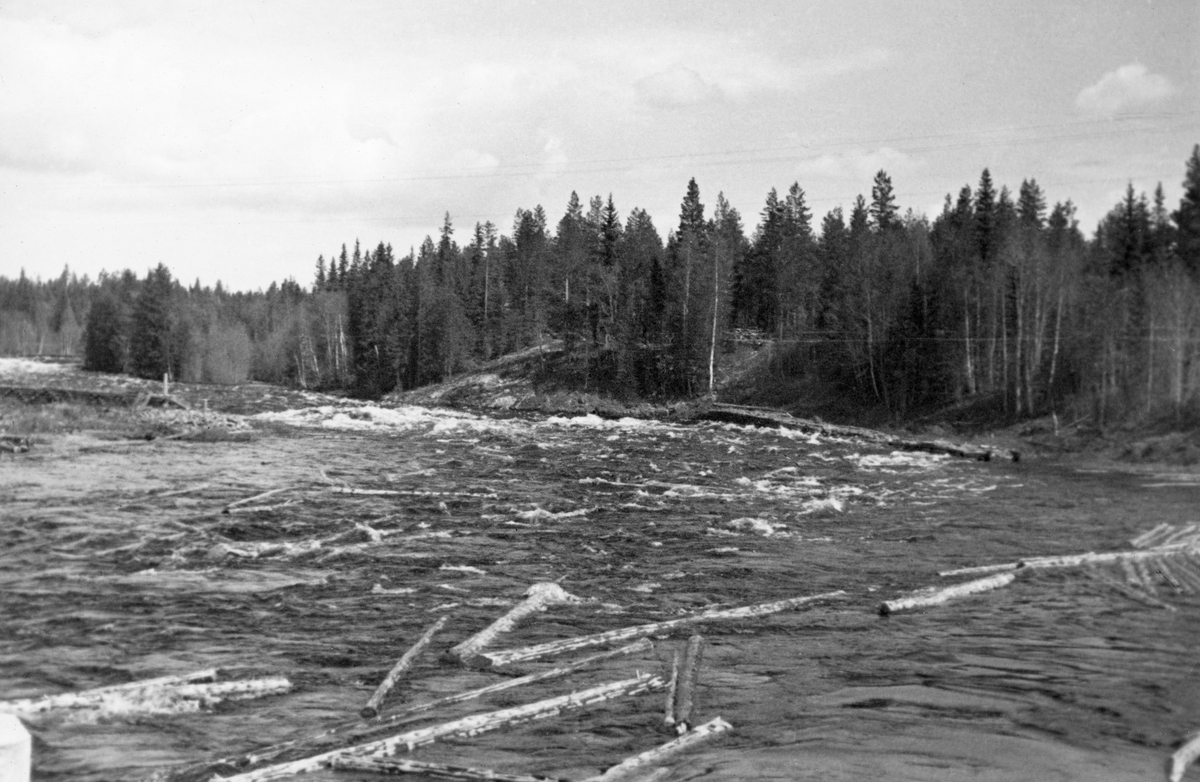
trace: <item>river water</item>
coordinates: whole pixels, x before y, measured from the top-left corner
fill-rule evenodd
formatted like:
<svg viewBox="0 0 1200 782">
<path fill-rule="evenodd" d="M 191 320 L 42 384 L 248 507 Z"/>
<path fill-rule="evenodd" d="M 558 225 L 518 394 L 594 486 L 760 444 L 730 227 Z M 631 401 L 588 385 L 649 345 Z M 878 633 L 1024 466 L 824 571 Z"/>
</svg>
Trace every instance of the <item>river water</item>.
<svg viewBox="0 0 1200 782">
<path fill-rule="evenodd" d="M 735 728 L 725 738 L 677 759 L 670 779 L 1135 780 L 1161 778 L 1173 748 L 1200 725 L 1199 591 L 1156 576 L 1140 587 L 1170 609 L 1134 600 L 1105 581 L 1127 582 L 1121 566 L 1023 572 L 1011 586 L 934 607 L 880 617 L 879 603 L 923 587 L 955 583 L 938 572 L 1044 555 L 1129 549 L 1137 534 L 1162 523 L 1179 529 L 1198 520 L 1200 481 L 1194 474 L 1050 462 L 978 463 L 768 429 L 577 418 L 491 418 L 419 408 L 384 408 L 346 404 L 259 414 L 253 442 L 106 443 L 79 434 L 52 438 L 34 452 L 1 462 L 0 699 L 28 698 L 216 667 L 236 678 L 287 676 L 291 692 L 191 711 L 174 704 L 126 712 L 117 707 L 30 716 L 37 780 L 142 779 L 158 769 L 313 734 L 356 714 L 396 659 L 441 615 L 450 621 L 386 705 L 401 706 L 502 680 L 503 675 L 444 663 L 440 654 L 502 615 L 536 582 L 555 581 L 584 602 L 553 607 L 499 640 L 504 649 L 694 613 L 844 589 L 847 595 L 806 610 L 699 627 L 706 642 L 696 699 L 698 722 L 721 716 Z M 416 758 L 578 780 L 669 739 L 660 694 L 649 694 L 417 751 Z M 430 716 L 430 723 L 545 698 L 645 671 L 663 674 L 691 629 L 656 639 L 653 651 Z M 281 492 L 223 515 L 225 505 L 275 488 Z M 1199 560 L 1177 554 L 1171 571 L 1200 573 Z M 552 660 L 518 665 L 521 674 L 554 666 Z M 352 773 L 322 772 L 308 778 L 355 779 Z"/>
</svg>

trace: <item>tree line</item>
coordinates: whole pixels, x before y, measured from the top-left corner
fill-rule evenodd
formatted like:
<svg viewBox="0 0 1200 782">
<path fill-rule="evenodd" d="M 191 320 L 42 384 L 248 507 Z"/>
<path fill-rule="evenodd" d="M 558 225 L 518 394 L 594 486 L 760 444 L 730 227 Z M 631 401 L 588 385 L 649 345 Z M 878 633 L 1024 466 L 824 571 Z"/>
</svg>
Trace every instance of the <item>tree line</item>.
<svg viewBox="0 0 1200 782">
<path fill-rule="evenodd" d="M 448 213 L 438 234 L 400 258 L 386 242 L 365 250 L 357 243 L 317 262 L 311 288 L 288 280 L 263 292 L 239 293 L 179 284 L 161 264 L 141 280 L 129 272 L 81 281 L 67 274 L 45 283 L 0 278 L 0 352 L 82 352 L 88 368 L 207 382 L 269 381 L 353 392 L 365 398 L 436 382 L 504 353 L 558 338 L 581 388 L 627 397 L 686 397 L 709 393 L 738 342 L 769 343 L 773 371 L 782 379 L 813 378 L 859 404 L 878 407 L 899 418 L 963 400 L 987 399 L 1012 417 L 1066 409 L 1104 421 L 1134 415 L 1190 411 L 1200 398 L 1200 144 L 1185 163 L 1184 194 L 1175 210 L 1166 205 L 1161 183 L 1152 196 L 1128 190 L 1086 239 L 1069 200 L 1050 205 L 1035 179 L 1022 180 L 1015 193 L 983 171 L 977 183 L 948 196 L 933 219 L 898 207 L 890 175 L 880 170 L 866 196 L 815 219 L 800 184 L 768 193 L 752 233 L 721 193 L 709 210 L 694 179 L 685 188 L 677 222 L 663 235 L 645 210 L 635 208 L 622 218 L 611 195 L 583 200 L 573 193 L 561 218 L 552 226 L 542 206 L 517 211 L 508 235 L 486 222 L 459 236 Z"/>
</svg>

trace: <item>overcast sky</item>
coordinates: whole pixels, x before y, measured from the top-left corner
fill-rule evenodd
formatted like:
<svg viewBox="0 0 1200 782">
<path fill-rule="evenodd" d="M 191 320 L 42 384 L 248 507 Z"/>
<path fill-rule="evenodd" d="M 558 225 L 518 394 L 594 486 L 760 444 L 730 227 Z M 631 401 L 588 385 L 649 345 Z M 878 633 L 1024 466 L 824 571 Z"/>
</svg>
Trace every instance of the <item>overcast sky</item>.
<svg viewBox="0 0 1200 782">
<path fill-rule="evenodd" d="M 800 182 L 817 217 L 868 192 L 875 170 L 889 171 L 901 206 L 935 216 L 946 193 L 977 182 L 983 167 L 1015 191 L 1023 178 L 1035 177 L 1052 202 L 1072 198 L 1088 235 L 1127 184 L 1149 191 L 1161 180 L 1172 208 L 1178 206 L 1184 162 L 1200 138 L 1200 2 L 1047 2 L 1040 0 L 993 2 L 397 2 L 4 2 L 0 4 L 0 275 L 51 277 L 68 265 L 80 275 L 166 263 L 180 279 L 251 290 L 288 277 L 310 284 L 316 258 L 358 238 L 367 246 L 389 241 L 400 255 L 438 229 L 448 210 L 463 244 L 476 221 L 491 220 L 509 234 L 515 210 L 541 204 L 556 224 L 573 189 L 583 198 L 611 192 L 623 217 L 635 206 L 649 210 L 664 237 L 675 223 L 688 179 L 695 176 L 709 208 L 722 190 L 752 231 L 768 190 Z"/>
</svg>

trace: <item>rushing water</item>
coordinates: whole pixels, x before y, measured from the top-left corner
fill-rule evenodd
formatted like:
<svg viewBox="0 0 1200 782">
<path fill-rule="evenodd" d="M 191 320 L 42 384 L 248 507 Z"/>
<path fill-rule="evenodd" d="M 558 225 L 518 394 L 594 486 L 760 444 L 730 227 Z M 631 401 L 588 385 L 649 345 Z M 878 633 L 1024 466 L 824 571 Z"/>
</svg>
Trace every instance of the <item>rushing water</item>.
<svg viewBox="0 0 1200 782">
<path fill-rule="evenodd" d="M 262 414 L 255 442 L 104 445 L 70 437 L 0 466 L 2 625 L 0 629 L 0 698 L 26 698 L 220 666 L 236 678 L 286 675 L 291 693 L 191 710 L 169 703 L 147 708 L 73 711 L 30 717 L 38 779 L 107 780 L 145 777 L 154 769 L 311 734 L 357 713 L 394 661 L 441 614 L 451 621 L 387 704 L 416 702 L 497 681 L 501 676 L 440 662 L 441 652 L 492 622 L 536 582 L 555 581 L 586 602 L 551 608 L 498 642 L 506 648 L 670 618 L 709 607 L 742 605 L 841 589 L 847 597 L 810 610 L 700 627 L 706 641 L 697 700 L 697 718 L 725 717 L 735 728 L 726 738 L 678 759 L 672 779 L 1129 780 L 1159 777 L 1174 745 L 1200 724 L 1197 648 L 1200 595 L 1157 581 L 1155 597 L 1177 610 L 1147 606 L 1078 568 L 1024 573 L 1009 587 L 923 610 L 879 617 L 880 601 L 947 581 L 938 571 L 1044 555 L 1125 549 L 1143 529 L 1196 522 L 1200 488 L 1194 476 L 1082 469 L 1048 462 L 976 463 L 766 429 L 575 418 L 495 419 L 416 408 L 341 406 Z M 416 758 L 579 779 L 667 740 L 660 695 L 643 695 L 536 723 L 420 750 Z M 687 632 L 657 641 L 654 651 L 548 683 L 432 715 L 431 721 L 527 702 L 668 665 Z M 283 491 L 227 515 L 219 512 L 229 502 L 281 487 Z M 1114 564 L 1099 575 L 1124 583 L 1128 575 Z M 1196 562 L 1180 556 L 1173 567 L 1187 572 Z"/>
</svg>

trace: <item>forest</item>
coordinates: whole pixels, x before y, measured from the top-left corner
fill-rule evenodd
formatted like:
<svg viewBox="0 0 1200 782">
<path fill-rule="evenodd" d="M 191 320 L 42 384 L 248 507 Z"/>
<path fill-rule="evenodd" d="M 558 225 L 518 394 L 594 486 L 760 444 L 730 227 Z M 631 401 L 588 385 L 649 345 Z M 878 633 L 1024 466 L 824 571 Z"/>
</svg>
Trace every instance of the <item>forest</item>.
<svg viewBox="0 0 1200 782">
<path fill-rule="evenodd" d="M 1010 419 L 1056 413 L 1108 422 L 1170 415 L 1179 422 L 1200 412 L 1200 144 L 1185 163 L 1183 196 L 1175 209 L 1165 202 L 1161 183 L 1151 196 L 1129 187 L 1087 238 L 1069 200 L 1050 205 L 1035 179 L 1023 180 L 1014 192 L 983 170 L 977 184 L 948 195 L 934 219 L 899 207 L 889 174 L 877 172 L 868 195 L 815 219 L 800 184 L 769 192 L 752 231 L 721 193 L 708 210 L 695 179 L 687 183 L 676 224 L 662 231 L 641 208 L 622 216 L 610 195 L 584 201 L 573 193 L 557 223 L 539 206 L 517 210 L 509 235 L 490 222 L 457 231 L 448 212 L 439 233 L 402 258 L 385 242 L 364 249 L 358 241 L 316 261 L 308 287 L 289 279 L 257 293 L 184 285 L 162 263 L 141 278 L 131 271 L 79 278 L 68 271 L 51 280 L 0 277 L 0 355 L 79 355 L 87 369 L 210 383 L 270 382 L 352 393 L 366 399 L 439 381 L 507 352 L 557 339 L 578 367 L 581 387 L 623 399 L 687 398 L 710 394 L 724 362 L 737 345 L 751 342 L 770 350 L 772 372 L 782 380 L 812 379 L 861 406 L 882 409 L 895 421 L 970 400 L 989 400 Z"/>
</svg>

